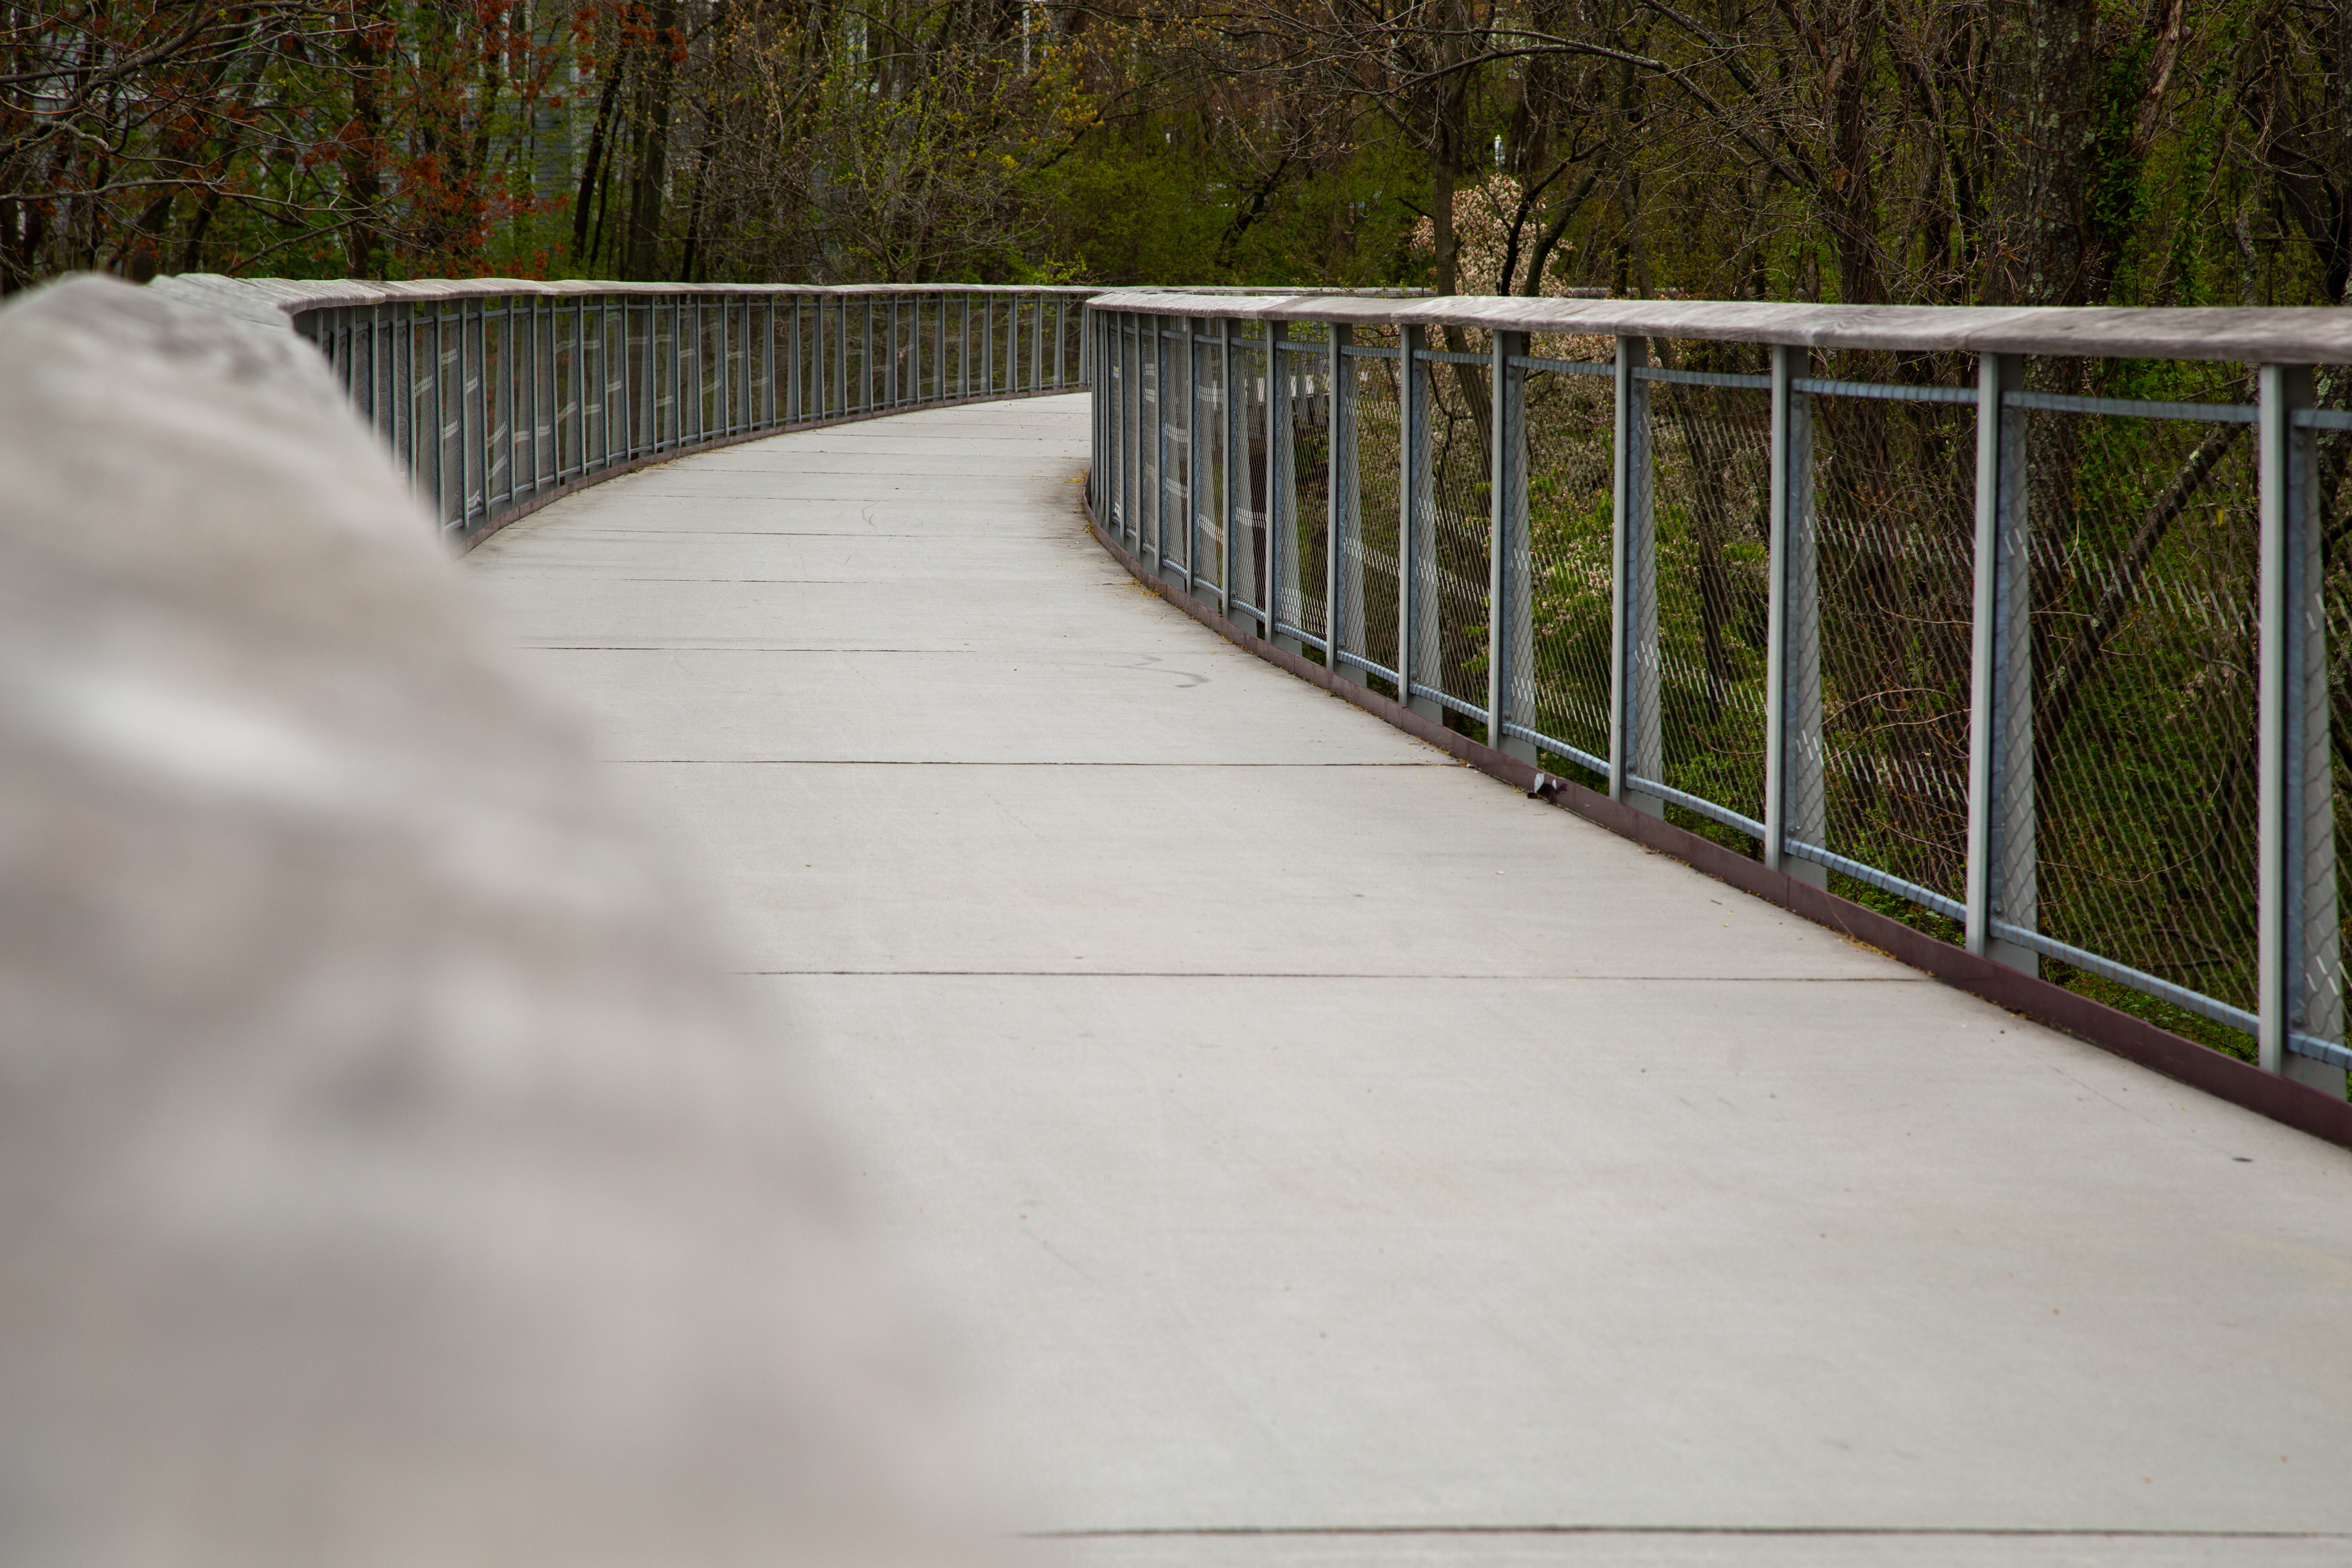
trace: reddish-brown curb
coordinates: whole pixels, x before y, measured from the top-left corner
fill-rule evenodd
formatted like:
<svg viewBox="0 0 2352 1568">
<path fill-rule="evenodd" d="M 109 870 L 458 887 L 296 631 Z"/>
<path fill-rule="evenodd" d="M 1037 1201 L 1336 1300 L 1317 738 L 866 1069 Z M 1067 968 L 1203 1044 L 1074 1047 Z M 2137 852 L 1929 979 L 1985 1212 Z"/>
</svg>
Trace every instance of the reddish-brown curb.
<svg viewBox="0 0 2352 1568">
<path fill-rule="evenodd" d="M 1685 862 L 1715 879 L 1882 952 L 1945 983 L 2205 1092 L 2338 1145 L 2352 1149 L 2352 1103 L 2271 1073 L 2039 978 L 2029 976 L 1928 935 L 1869 908 L 1767 868 L 1732 850 L 1464 736 L 1396 701 L 1245 630 L 1145 565 L 1089 515 L 1097 541 L 1139 582 L 1236 645 L 1507 784 L 1618 834 Z"/>
</svg>

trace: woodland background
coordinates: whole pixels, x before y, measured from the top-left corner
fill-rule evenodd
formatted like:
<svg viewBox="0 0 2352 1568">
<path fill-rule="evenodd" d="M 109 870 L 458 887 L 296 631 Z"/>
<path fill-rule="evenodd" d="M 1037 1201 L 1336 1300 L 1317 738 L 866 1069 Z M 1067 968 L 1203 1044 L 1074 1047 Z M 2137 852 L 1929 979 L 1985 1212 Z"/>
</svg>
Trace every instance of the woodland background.
<svg viewBox="0 0 2352 1568">
<path fill-rule="evenodd" d="M 2352 275 L 2352 0 L 1206 0 L 1128 5 L 1076 0 L 0 0 L 0 292 L 72 268 L 278 275 L 604 277 L 692 280 L 1418 284 L 1446 292 L 1612 292 L 1849 301 L 2101 303 L 2341 302 Z"/>
</svg>

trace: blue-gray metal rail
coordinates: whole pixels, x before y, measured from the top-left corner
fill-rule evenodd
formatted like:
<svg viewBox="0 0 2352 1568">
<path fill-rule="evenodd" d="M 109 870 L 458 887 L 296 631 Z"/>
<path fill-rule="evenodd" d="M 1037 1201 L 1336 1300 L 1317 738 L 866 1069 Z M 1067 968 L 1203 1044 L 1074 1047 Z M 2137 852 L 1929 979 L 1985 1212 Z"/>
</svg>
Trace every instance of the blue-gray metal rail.
<svg viewBox="0 0 2352 1568">
<path fill-rule="evenodd" d="M 1252 299 L 1138 290 L 1098 295 L 1090 302 L 1087 353 L 1095 400 L 1090 497 L 1097 523 L 1136 559 L 1244 628 L 1359 681 L 1373 679 L 1431 720 L 1450 712 L 1484 728 L 1489 743 L 1531 762 L 1546 752 L 1601 775 L 1612 798 L 1655 815 L 1670 803 L 1758 841 L 1765 864 L 1821 887 L 1831 868 L 1957 922 L 1968 949 L 2032 973 L 2047 956 L 2255 1037 L 2260 1066 L 2342 1096 L 2347 1067 L 2338 920 L 2317 433 L 2352 427 L 2352 415 L 2315 406 L 2314 366 L 2352 364 L 2352 321 L 2342 311 L 1882 310 L 1650 301 Z M 2032 652 L 2025 417 L 2034 411 L 2255 426 L 2259 483 L 2258 727 L 2259 810 L 2253 1007 L 2043 932 L 2037 919 Z M 1828 845 L 1822 603 L 1811 419 L 1815 405 L 1836 398 L 1964 405 L 1974 414 L 1975 510 L 1950 525 L 1974 542 L 1972 611 L 1965 607 L 1967 727 L 1965 884 L 1942 892 Z M 1761 799 L 1672 784 L 1662 744 L 1657 421 L 1649 395 L 1660 384 L 1729 388 L 1769 400 L 1769 626 L 1764 639 Z M 1569 679 L 1531 611 L 1530 480 L 1546 478 L 1528 444 L 1528 388 L 1543 376 L 1608 383 L 1615 416 L 1582 427 L 1586 471 L 1607 471 L 1608 655 L 1572 698 L 1607 719 L 1605 750 L 1545 731 L 1538 714 L 1538 655 L 1555 683 Z M 2065 396 L 2025 389 L 2027 355 L 2205 362 L 2255 366 L 2256 402 L 2184 405 Z M 1441 559 L 1433 425 L 1437 365 L 1475 379 L 1485 449 L 1484 583 Z M 1652 353 L 1659 340 L 1755 344 L 1769 374 L 1675 370 Z M 1383 398 L 1378 437 L 1395 441 L 1394 472 L 1373 484 L 1360 459 L 1368 386 Z M 1871 351 L 1889 379 L 1831 381 L 1812 374 L 1814 350 Z M 1975 385 L 1905 385 L 1927 354 L 1975 356 Z M 1440 598 L 1448 593 L 1477 607 L 1455 614 L 1476 655 L 1442 661 Z M 1310 475 L 1297 472 L 1299 431 L 1317 436 L 1322 454 Z M 1439 328 L 1469 333 L 1475 353 L 1434 347 Z M 1301 514 L 1307 480 L 1321 481 L 1321 517 Z M 1368 581 L 1394 594 L 1392 610 L 1367 605 Z M 1580 346 L 1549 357 L 1530 353 L 1535 338 Z M 1365 515 L 1377 488 L 1382 528 L 1368 540 Z"/>
<path fill-rule="evenodd" d="M 468 540 L 572 487 L 632 467 L 784 429 L 975 400 L 1066 392 L 1083 384 L 1082 318 L 1089 289 L 978 287 L 804 289 L 590 283 L 538 284 L 490 279 L 464 283 L 288 285 L 278 307 L 331 363 L 361 414 L 373 423 L 415 480 L 446 533 Z"/>
</svg>

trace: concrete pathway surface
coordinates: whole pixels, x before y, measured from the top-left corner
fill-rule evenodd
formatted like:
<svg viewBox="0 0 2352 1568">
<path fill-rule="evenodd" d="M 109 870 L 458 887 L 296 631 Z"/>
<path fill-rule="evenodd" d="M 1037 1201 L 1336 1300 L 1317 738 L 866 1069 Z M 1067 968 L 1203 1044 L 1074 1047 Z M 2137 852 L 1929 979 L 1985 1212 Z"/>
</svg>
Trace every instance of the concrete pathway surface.
<svg viewBox="0 0 2352 1568">
<path fill-rule="evenodd" d="M 1084 400 L 1064 397 L 931 412 L 751 443 L 603 483 L 489 539 L 470 571 L 549 681 L 594 717 L 609 757 L 673 814 L 739 910 L 749 966 L 774 989 L 839 1111 L 877 1229 L 952 1319 L 982 1441 L 1019 1480 L 1013 1522 L 1070 1565 L 2352 1563 L 2352 1156 L 2010 1016 L 1499 784 L 1233 647 L 1133 584 L 1083 530 Z"/>
</svg>

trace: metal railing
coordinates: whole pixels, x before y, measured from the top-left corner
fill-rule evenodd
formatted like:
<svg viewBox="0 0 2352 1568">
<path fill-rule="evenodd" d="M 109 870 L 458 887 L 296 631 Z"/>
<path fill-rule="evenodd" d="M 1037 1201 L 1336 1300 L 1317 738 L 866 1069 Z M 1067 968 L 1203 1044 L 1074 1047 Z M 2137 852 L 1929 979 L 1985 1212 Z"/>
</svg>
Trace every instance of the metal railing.
<svg viewBox="0 0 2352 1568">
<path fill-rule="evenodd" d="M 158 285 L 213 306 L 277 313 L 321 351 L 358 410 L 388 442 L 447 534 L 467 542 L 566 489 L 625 468 L 793 427 L 851 420 L 960 402 L 1067 392 L 1084 384 L 1083 314 L 1091 289 L 962 286 L 813 288 L 491 280 L 400 282 L 247 280 L 179 277 Z"/>
<path fill-rule="evenodd" d="M 2252 1038 L 2261 1066 L 2342 1095 L 2346 1068 L 2338 880 L 2336 703 L 2352 673 L 2352 378 L 2321 367 L 2352 363 L 2352 319 L 2339 311 L 1907 310 L 1631 301 L 1249 300 L 1130 290 L 1097 296 L 1089 314 L 1095 519 L 1139 561 L 1245 628 L 1519 756 L 1754 851 L 1790 877 L 1845 890 L 2016 969 L 2064 964 L 2077 987 L 2120 986 Z"/>
</svg>

